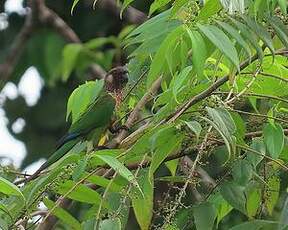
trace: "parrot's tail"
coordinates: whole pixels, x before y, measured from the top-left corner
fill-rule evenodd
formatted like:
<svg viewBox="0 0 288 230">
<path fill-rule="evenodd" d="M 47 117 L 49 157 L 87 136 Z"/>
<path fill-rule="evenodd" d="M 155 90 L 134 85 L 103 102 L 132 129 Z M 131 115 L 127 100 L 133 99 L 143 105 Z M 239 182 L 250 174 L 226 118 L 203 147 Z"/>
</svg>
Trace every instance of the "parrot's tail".
<svg viewBox="0 0 288 230">
<path fill-rule="evenodd" d="M 79 137 L 84 134 L 81 133 L 68 133 L 62 137 L 57 143 L 56 146 L 56 150 L 57 150 L 61 147 L 66 143 Z"/>
</svg>

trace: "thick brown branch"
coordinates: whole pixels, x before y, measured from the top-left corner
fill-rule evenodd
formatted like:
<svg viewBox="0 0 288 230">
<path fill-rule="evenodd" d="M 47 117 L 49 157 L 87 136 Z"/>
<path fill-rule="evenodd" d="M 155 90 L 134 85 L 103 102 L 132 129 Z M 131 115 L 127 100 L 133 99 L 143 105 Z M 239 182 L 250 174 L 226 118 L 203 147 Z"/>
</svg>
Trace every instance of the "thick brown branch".
<svg viewBox="0 0 288 230">
<path fill-rule="evenodd" d="M 123 16 L 124 20 L 130 23 L 135 24 L 140 24 L 147 20 L 147 18 L 148 18 L 146 14 L 140 11 L 133 7 L 129 6 L 123 13 Z M 117 5 L 117 2 L 114 0 L 99 0 L 99 2 L 97 2 L 97 6 L 100 8 L 107 10 L 117 17 L 121 17 L 120 16 L 121 5 Z M 90 5 L 92 5 L 94 1 L 89 0 L 86 2 Z"/>
<path fill-rule="evenodd" d="M 1 83 L 0 88 L 2 88 L 9 77 L 12 73 L 14 69 L 14 67 L 19 59 L 25 47 L 25 45 L 31 36 L 34 29 L 34 20 L 32 16 L 32 12 L 31 11 L 27 13 L 27 14 L 25 22 L 21 30 L 12 43 L 5 60 L 4 61 L 0 66 L 0 77 Z"/>
<path fill-rule="evenodd" d="M 137 120 L 141 111 L 145 106 L 157 92 L 161 85 L 162 77 L 159 77 L 152 85 L 151 87 L 141 99 L 137 104 L 133 110 L 130 114 L 125 124 L 125 125 L 128 129 L 132 127 L 133 125 Z M 112 148 L 114 148 L 118 146 L 125 137 L 127 137 L 128 133 L 128 131 L 127 130 L 123 130 L 109 143 L 109 147 Z"/>
</svg>

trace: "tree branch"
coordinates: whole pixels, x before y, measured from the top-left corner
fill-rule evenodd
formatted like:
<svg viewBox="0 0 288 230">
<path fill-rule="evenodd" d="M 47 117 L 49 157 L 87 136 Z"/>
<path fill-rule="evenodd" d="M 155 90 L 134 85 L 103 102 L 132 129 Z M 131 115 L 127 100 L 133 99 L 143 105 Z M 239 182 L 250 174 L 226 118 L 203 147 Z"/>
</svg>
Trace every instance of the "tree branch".
<svg viewBox="0 0 288 230">
<path fill-rule="evenodd" d="M 147 18 L 148 18 L 146 14 L 133 7 L 129 6 L 128 7 L 123 13 L 123 19 L 132 24 L 140 24 L 147 20 Z M 99 0 L 99 2 L 97 2 L 97 6 L 100 8 L 107 10 L 117 17 L 120 17 L 121 4 L 117 5 L 117 2 L 114 0 Z M 89 0 L 86 2 L 90 5 L 92 5 L 94 1 L 90 0 Z"/>
<path fill-rule="evenodd" d="M 12 73 L 14 69 L 14 67 L 17 63 L 24 49 L 27 42 L 30 38 L 35 28 L 34 23 L 34 19 L 32 15 L 32 11 L 28 11 L 24 24 L 18 35 L 16 37 L 12 43 L 7 55 L 6 58 L 2 64 L 0 64 L 0 79 L 1 81 L 0 86 L 0 90 L 4 85 Z"/>
<path fill-rule="evenodd" d="M 130 114 L 125 124 L 125 125 L 129 130 L 137 120 L 139 116 L 139 114 L 144 107 L 151 99 L 157 92 L 161 85 L 162 79 L 162 77 L 159 77 L 152 85 L 151 87 L 141 99 L 137 104 L 133 110 Z M 114 148 L 118 146 L 125 137 L 127 137 L 128 133 L 128 131 L 126 130 L 122 130 L 108 145 L 109 148 Z"/>
</svg>

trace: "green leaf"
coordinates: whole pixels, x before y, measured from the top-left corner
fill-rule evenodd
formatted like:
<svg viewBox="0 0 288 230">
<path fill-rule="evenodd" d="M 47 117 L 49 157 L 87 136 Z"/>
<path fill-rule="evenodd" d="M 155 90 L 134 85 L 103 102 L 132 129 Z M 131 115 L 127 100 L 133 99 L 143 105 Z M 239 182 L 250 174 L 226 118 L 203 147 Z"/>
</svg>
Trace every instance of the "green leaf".
<svg viewBox="0 0 288 230">
<path fill-rule="evenodd" d="M 163 67 L 166 62 L 165 56 L 168 55 L 174 55 L 171 53 L 167 54 L 167 47 L 172 46 L 176 43 L 176 40 L 180 38 L 182 35 L 184 31 L 183 26 L 179 26 L 171 32 L 161 44 L 157 52 L 154 57 L 152 62 L 150 68 L 147 78 L 147 88 L 149 88 L 152 84 L 161 74 L 163 70 Z"/>
<path fill-rule="evenodd" d="M 183 136 L 178 134 L 174 127 L 166 127 L 161 129 L 155 134 L 151 137 L 151 144 L 153 155 L 152 153 L 152 158 L 151 163 L 149 168 L 149 172 L 150 178 L 152 178 L 154 173 L 160 165 L 165 159 L 168 156 L 172 153 L 178 150 L 181 145 L 182 139 L 183 141 Z M 168 141 L 166 140 L 174 140 L 172 141 L 166 142 Z"/>
<path fill-rule="evenodd" d="M 234 179 L 234 181 L 238 184 L 242 186 L 246 186 L 250 179 L 251 179 L 252 175 L 252 167 L 250 163 L 246 160 L 245 159 L 241 160 L 238 160 L 234 165 L 232 169 L 232 175 Z"/>
<path fill-rule="evenodd" d="M 245 41 L 237 30 L 227 23 L 216 20 L 217 24 L 219 25 L 228 33 L 234 38 L 245 51 L 250 58 L 251 55 L 251 51 L 249 46 L 246 41 Z"/>
<path fill-rule="evenodd" d="M 263 154 L 264 155 L 266 154 L 266 150 L 265 145 L 262 140 L 262 139 L 257 138 L 257 139 L 252 140 L 252 144 L 250 145 L 250 149 L 251 148 Z M 257 165 L 262 161 L 263 157 L 264 156 L 261 156 L 252 152 L 247 151 L 247 160 L 256 168 Z"/>
<path fill-rule="evenodd" d="M 82 184 L 78 184 L 73 190 L 67 197 L 74 200 L 86 203 L 93 204 L 100 204 L 102 197 L 95 191 Z M 64 195 L 74 187 L 76 183 L 72 181 L 69 180 L 64 183 L 60 185 L 57 189 L 57 193 L 63 195 Z M 105 202 L 103 206 L 107 206 Z"/>
<path fill-rule="evenodd" d="M 186 5 L 187 4 L 188 4 L 187 0 L 175 0 L 173 4 L 173 7 L 172 8 L 170 17 L 174 17 L 180 9 Z"/>
<path fill-rule="evenodd" d="M 257 213 L 257 211 L 261 204 L 261 190 L 259 189 L 253 189 L 253 190 L 248 192 L 247 195 L 247 215 L 251 218 L 253 218 Z"/>
<path fill-rule="evenodd" d="M 76 6 L 80 0 L 74 0 L 73 3 L 71 10 L 71 15 L 73 15 L 73 11 Z"/>
<path fill-rule="evenodd" d="M 207 54 L 205 42 L 203 38 L 199 32 L 195 30 L 190 30 L 190 29 L 186 27 L 187 32 L 191 40 L 192 48 L 192 59 L 193 67 L 195 67 L 198 76 L 201 80 L 203 77 L 203 73 L 206 60 L 207 56 Z"/>
<path fill-rule="evenodd" d="M 172 160 L 165 162 L 166 167 L 168 168 L 172 176 L 175 176 L 176 174 L 177 169 L 179 161 L 179 159 L 175 159 L 173 160 Z"/>
<path fill-rule="evenodd" d="M 22 193 L 18 187 L 9 181 L 4 178 L 0 177 L 0 192 L 2 193 L 10 196 L 13 195 L 20 197 L 23 200 L 21 201 L 25 201 L 25 199 Z"/>
<path fill-rule="evenodd" d="M 282 13 L 285 15 L 287 14 L 287 1 L 285 0 L 278 0 L 278 4 L 280 8 Z"/>
<path fill-rule="evenodd" d="M 197 230 L 206 230 L 213 229 L 214 221 L 215 223 L 216 215 L 217 213 L 215 208 L 212 204 L 208 202 L 204 202 L 192 208 L 194 217 L 195 223 Z"/>
<path fill-rule="evenodd" d="M 251 29 L 256 33 L 269 49 L 273 55 L 275 51 L 274 49 L 272 40 L 270 35 L 263 26 L 259 23 L 258 23 L 254 20 L 248 17 L 243 17 L 244 20 Z"/>
<path fill-rule="evenodd" d="M 121 222 L 119 218 L 116 218 L 112 219 L 106 219 L 101 221 L 100 223 L 99 230 L 121 230 Z"/>
<path fill-rule="evenodd" d="M 72 176 L 72 177 L 74 181 L 78 181 L 84 173 L 87 165 L 88 163 L 88 156 L 83 157 L 85 158 L 80 159 L 80 160 L 77 165 L 77 166 L 74 170 Z"/>
<path fill-rule="evenodd" d="M 47 198 L 46 197 L 43 201 L 46 207 L 51 210 L 53 207 L 54 209 L 52 212 L 53 215 L 57 217 L 61 220 L 66 224 L 72 228 L 78 230 L 82 230 L 81 225 L 78 220 L 74 218 L 71 214 L 62 208 L 61 209 L 58 205 L 56 208 L 54 208 L 56 204 L 52 201 Z"/>
<path fill-rule="evenodd" d="M 0 212 L 4 212 L 10 219 L 10 220 L 14 221 L 13 220 L 12 214 L 9 210 L 4 204 L 0 203 Z M 1 229 L 1 224 L 0 227 Z"/>
<path fill-rule="evenodd" d="M 251 229 L 255 230 L 266 229 L 273 229 L 273 227 L 277 227 L 278 222 L 271 221 L 265 220 L 251 220 L 253 221 L 246 222 L 235 226 L 229 229 L 230 230 L 246 230 Z"/>
<path fill-rule="evenodd" d="M 196 134 L 197 142 L 198 142 L 202 129 L 202 128 L 201 124 L 197 121 L 191 121 L 189 122 L 185 122 L 185 123 L 192 132 L 194 132 L 195 136 Z"/>
<path fill-rule="evenodd" d="M 208 201 L 212 204 L 213 204 L 217 211 L 217 218 L 215 229 L 218 229 L 218 225 L 223 218 L 229 213 L 233 210 L 233 208 L 223 197 L 218 190 L 216 193 L 211 194 L 207 201 Z"/>
<path fill-rule="evenodd" d="M 73 91 L 68 100 L 66 118 L 66 120 L 68 120 L 70 113 L 72 118 L 72 123 L 75 123 L 81 116 L 97 98 L 100 94 L 104 86 L 104 80 L 97 80 L 95 81 L 90 81 L 83 84 L 79 86 Z"/>
<path fill-rule="evenodd" d="M 120 192 L 123 187 L 115 183 L 113 182 L 115 181 L 111 181 L 101 176 L 93 175 L 89 177 L 85 180 L 87 181 L 94 184 L 105 188 L 109 185 L 109 191 L 114 192 Z"/>
<path fill-rule="evenodd" d="M 205 5 L 204 6 L 200 11 L 198 17 L 195 19 L 198 21 L 202 20 L 205 21 L 207 20 L 217 13 L 222 9 L 222 6 L 219 0 L 207 0 L 209 1 L 205 1 Z"/>
<path fill-rule="evenodd" d="M 282 210 L 281 213 L 280 217 L 279 222 L 278 230 L 282 229 L 281 226 L 284 225 L 282 226 L 287 226 L 288 224 L 288 197 L 286 197 L 284 204 L 281 210 Z"/>
<path fill-rule="evenodd" d="M 286 27 L 280 19 L 276 17 L 272 17 L 268 19 L 270 24 L 273 28 L 278 37 L 282 43 L 287 49 L 288 47 L 288 31 Z"/>
<path fill-rule="evenodd" d="M 124 0 L 124 1 L 121 8 L 120 13 L 120 18 L 122 18 L 122 15 L 124 11 L 134 0 Z"/>
<path fill-rule="evenodd" d="M 171 0 L 156 0 L 151 4 L 149 12 L 149 16 L 151 16 L 155 11 L 169 3 Z"/>
<path fill-rule="evenodd" d="M 132 173 L 118 160 L 114 157 L 109 155 L 96 155 L 96 157 L 97 157 L 106 163 L 118 173 L 124 178 L 135 186 L 139 188 L 139 186 L 136 179 Z"/>
<path fill-rule="evenodd" d="M 272 158 L 277 159 L 282 151 L 284 146 L 284 133 L 281 125 L 276 123 L 274 125 L 270 123 L 266 124 L 263 130 L 264 138 L 264 142 L 268 151 L 268 152 Z"/>
<path fill-rule="evenodd" d="M 244 187 L 240 186 L 233 182 L 224 182 L 220 187 L 220 192 L 223 197 L 231 206 L 240 211 L 246 214 L 246 208 L 245 206 L 246 202 L 246 198 L 244 192 Z"/>
<path fill-rule="evenodd" d="M 137 178 L 140 187 L 143 192 L 143 195 L 138 192 L 138 190 L 134 191 L 131 196 L 133 209 L 137 220 L 142 230 L 148 230 L 150 225 L 151 220 L 153 215 L 153 201 L 154 191 L 153 193 L 154 185 L 154 181 L 149 179 L 149 171 L 146 169 L 144 169 L 139 172 L 139 176 Z"/>
<path fill-rule="evenodd" d="M 215 26 L 213 25 L 203 25 L 199 24 L 197 25 L 201 32 L 215 45 L 239 70 L 239 60 L 238 56 L 237 51 L 227 35 L 221 30 Z"/>
<path fill-rule="evenodd" d="M 62 79 L 65 81 L 67 80 L 71 73 L 73 69 L 74 69 L 81 51 L 83 48 L 81 44 L 69 44 L 64 47 L 62 55 L 63 55 L 62 68 L 62 75 L 63 75 Z"/>
<path fill-rule="evenodd" d="M 172 90 L 175 100 L 175 101 L 179 103 L 177 99 L 178 93 L 186 87 L 190 76 L 190 71 L 191 73 L 192 68 L 193 67 L 189 66 L 185 68 L 179 73 L 180 74 L 176 76 L 173 81 L 173 86 Z"/>
<path fill-rule="evenodd" d="M 230 19 L 235 26 L 237 27 L 240 32 L 240 34 L 244 34 L 243 35 L 252 45 L 256 50 L 257 52 L 258 57 L 262 62 L 262 60 L 264 56 L 263 51 L 260 45 L 259 44 L 258 39 L 256 35 L 249 27 L 242 23 L 238 21 L 231 17 L 230 18 Z"/>
<path fill-rule="evenodd" d="M 224 141 L 228 151 L 229 155 L 229 157 L 236 152 L 236 138 L 234 135 L 236 128 L 235 124 L 229 112 L 223 109 L 216 109 L 207 107 L 207 111 L 209 115 L 212 119 L 213 121 L 210 120 L 204 117 L 202 118 L 211 124 L 219 133 L 222 137 Z"/>
</svg>

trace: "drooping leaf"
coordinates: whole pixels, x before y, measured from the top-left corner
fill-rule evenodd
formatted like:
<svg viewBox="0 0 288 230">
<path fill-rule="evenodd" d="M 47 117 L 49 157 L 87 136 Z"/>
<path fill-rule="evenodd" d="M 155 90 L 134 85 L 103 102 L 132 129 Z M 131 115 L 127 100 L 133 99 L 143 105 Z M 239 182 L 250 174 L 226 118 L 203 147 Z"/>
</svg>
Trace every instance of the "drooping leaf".
<svg viewBox="0 0 288 230">
<path fill-rule="evenodd" d="M 224 141 L 228 151 L 229 155 L 229 157 L 236 152 L 236 138 L 234 135 L 236 128 L 235 124 L 229 112 L 223 109 L 216 109 L 207 107 L 207 111 L 209 115 L 212 119 L 212 121 L 204 117 L 202 118 L 211 124 L 218 132 L 222 137 Z"/>
<path fill-rule="evenodd" d="M 202 129 L 202 127 L 200 123 L 196 121 L 188 121 L 190 122 L 185 122 L 185 123 L 192 132 L 196 135 L 196 136 L 198 142 Z"/>
<path fill-rule="evenodd" d="M 80 159 L 79 163 L 78 163 L 76 168 L 75 168 L 73 173 L 72 175 L 73 181 L 76 181 L 77 182 L 84 173 L 87 165 L 88 163 L 88 157 L 86 156 L 82 159 Z"/>
<path fill-rule="evenodd" d="M 260 38 L 269 49 L 274 56 L 275 49 L 274 51 L 274 48 L 273 43 L 270 35 L 262 25 L 249 17 L 243 17 L 244 20 L 247 24 Z"/>
<path fill-rule="evenodd" d="M 217 192 L 217 193 L 211 195 L 208 199 L 208 201 L 212 204 L 213 204 L 216 209 L 217 213 L 217 215 L 216 220 L 217 218 L 216 224 L 216 228 L 218 228 L 218 225 L 223 218 L 230 213 L 233 208 L 223 197 L 220 193 L 221 192 Z"/>
<path fill-rule="evenodd" d="M 243 36 L 244 37 L 248 40 L 255 49 L 257 52 L 258 57 L 261 62 L 264 56 L 263 51 L 260 45 L 259 44 L 258 40 L 259 40 L 256 35 L 249 27 L 242 23 L 238 21 L 231 17 L 230 19 L 232 22 L 237 28 Z"/>
<path fill-rule="evenodd" d="M 62 221 L 73 229 L 78 230 L 82 230 L 80 222 L 72 216 L 69 212 L 58 206 L 55 208 L 54 207 L 57 205 L 52 201 L 47 198 L 43 201 L 45 205 L 50 211 L 53 207 L 54 208 L 54 210 L 52 212 L 53 215 L 57 217 Z"/>
<path fill-rule="evenodd" d="M 148 230 L 150 225 L 150 222 L 152 218 L 153 214 L 153 201 L 154 191 L 153 193 L 154 185 L 154 181 L 149 179 L 149 171 L 145 169 L 146 170 L 141 170 L 137 179 L 140 187 L 143 192 L 143 195 L 138 192 L 138 190 L 134 191 L 131 196 L 133 209 L 136 216 L 137 221 L 139 224 L 142 230 Z"/>
<path fill-rule="evenodd" d="M 257 214 L 257 210 L 258 210 L 261 204 L 261 193 L 260 189 L 257 188 L 250 191 L 247 193 L 247 215 L 251 218 L 252 218 Z"/>
<path fill-rule="evenodd" d="M 67 197 L 74 200 L 86 203 L 93 204 L 100 204 L 102 197 L 95 191 L 82 184 L 80 184 L 75 187 L 74 187 L 76 183 L 72 181 L 69 180 L 64 183 L 60 185 L 57 189 L 57 193 L 63 195 L 64 195 L 68 192 L 73 188 L 73 189 Z M 107 206 L 105 201 L 104 203 L 104 207 Z"/>
<path fill-rule="evenodd" d="M 238 184 L 242 186 L 246 186 L 250 179 L 251 179 L 252 175 L 252 166 L 248 161 L 244 159 L 245 160 L 240 160 L 236 162 L 233 166 L 232 170 L 232 174 L 234 181 Z"/>
<path fill-rule="evenodd" d="M 86 181 L 87 181 L 94 184 L 102 187 L 107 188 L 109 184 L 109 188 L 108 191 L 115 192 L 120 192 L 123 187 L 120 185 L 119 185 L 113 181 L 111 181 L 101 176 L 93 175 L 89 177 L 88 177 Z"/>
<path fill-rule="evenodd" d="M 203 79 L 203 75 L 204 67 L 207 56 L 206 46 L 204 41 L 201 35 L 198 31 L 194 30 L 190 30 L 189 28 L 186 28 L 187 32 L 190 37 L 192 45 L 192 61 L 193 65 L 195 68 L 199 79 Z"/>
<path fill-rule="evenodd" d="M 185 68 L 178 74 L 180 75 L 175 76 L 175 80 L 173 82 L 173 86 L 172 90 L 175 101 L 179 103 L 177 98 L 180 91 L 187 86 L 187 83 L 189 79 L 190 73 L 193 67 L 189 66 Z"/>
<path fill-rule="evenodd" d="M 225 182 L 220 186 L 220 190 L 221 194 L 226 201 L 233 207 L 238 210 L 244 213 L 245 215 L 246 211 L 246 198 L 244 192 L 244 187 L 240 186 L 233 182 Z"/>
<path fill-rule="evenodd" d="M 213 25 L 203 25 L 199 24 L 197 25 L 201 32 L 215 45 L 238 69 L 239 67 L 239 60 L 237 52 L 233 44 L 227 35 L 221 30 L 215 26 Z"/>
<path fill-rule="evenodd" d="M 265 145 L 263 141 L 264 140 L 258 139 L 254 139 L 249 147 L 265 155 L 266 151 Z M 256 168 L 257 165 L 262 161 L 263 157 L 264 156 L 261 156 L 252 152 L 247 151 L 247 160 Z"/>
<path fill-rule="evenodd" d="M 152 156 L 151 164 L 149 169 L 149 173 L 151 179 L 152 178 L 154 173 L 167 156 L 179 149 L 180 146 L 183 139 L 183 136 L 178 134 L 174 127 L 169 127 L 169 126 L 162 129 L 161 129 L 155 134 L 151 137 L 151 149 L 153 153 Z M 173 140 L 173 143 L 172 141 L 168 142 L 166 141 L 168 140 Z"/>
<path fill-rule="evenodd" d="M 278 37 L 282 43 L 287 49 L 288 47 L 288 31 L 286 27 L 280 19 L 276 17 L 272 17 L 268 19 L 270 24 L 273 28 Z"/>
<path fill-rule="evenodd" d="M 281 215 L 279 221 L 279 223 L 278 230 L 282 229 L 282 226 L 287 226 L 288 224 L 288 197 L 286 197 L 285 201 L 282 208 Z"/>
<path fill-rule="evenodd" d="M 184 32 L 183 26 L 179 26 L 171 32 L 162 43 L 154 57 L 147 77 L 147 88 L 149 88 L 152 84 L 161 74 L 163 70 L 163 67 L 166 61 L 166 59 L 162 57 L 164 57 L 167 55 L 172 55 L 172 53 L 168 54 L 166 53 L 168 45 L 169 46 L 173 46 L 171 45 L 175 44 L 176 40 L 179 39 Z"/>
<path fill-rule="evenodd" d="M 124 178 L 128 181 L 132 183 L 134 185 L 139 187 L 139 185 L 137 183 L 136 179 L 132 173 L 131 172 L 131 171 L 126 168 L 119 160 L 112 156 L 108 155 L 96 155 L 96 157 L 97 157 L 105 162 L 118 173 Z"/>
<path fill-rule="evenodd" d="M 21 198 L 22 200 L 22 202 L 26 200 L 25 199 L 22 193 L 18 187 L 9 181 L 4 178 L 0 177 L 0 193 L 2 193 L 10 196 L 11 195 L 17 196 Z"/>
<path fill-rule="evenodd" d="M 264 141 L 269 154 L 272 158 L 277 159 L 281 152 L 283 148 L 284 144 L 284 134 L 283 129 L 281 125 L 277 123 L 271 124 L 272 123 L 267 123 L 269 124 L 266 124 L 263 130 L 264 136 Z"/>
<path fill-rule="evenodd" d="M 250 58 L 251 54 L 251 51 L 249 46 L 246 41 L 245 41 L 237 30 L 233 27 L 227 23 L 219 21 L 216 21 L 218 25 L 219 25 L 228 33 L 234 38 L 245 51 Z"/>
<path fill-rule="evenodd" d="M 214 225 L 215 220 L 217 215 L 216 216 L 217 213 L 215 208 L 214 205 L 208 202 L 204 202 L 192 208 L 194 217 L 195 223 L 197 230 L 212 230 Z"/>
</svg>

